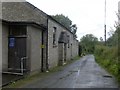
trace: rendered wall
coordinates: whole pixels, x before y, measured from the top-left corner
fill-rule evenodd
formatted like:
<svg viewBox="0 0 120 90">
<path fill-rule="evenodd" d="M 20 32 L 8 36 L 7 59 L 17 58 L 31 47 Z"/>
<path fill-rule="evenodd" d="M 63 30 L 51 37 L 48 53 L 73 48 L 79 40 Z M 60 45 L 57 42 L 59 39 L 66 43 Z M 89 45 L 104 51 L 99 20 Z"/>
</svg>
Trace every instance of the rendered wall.
<svg viewBox="0 0 120 90">
<path fill-rule="evenodd" d="M 2 26 L 2 36 L 1 34 L 2 38 L 2 69 L 3 71 L 7 71 L 8 69 L 8 25 L 3 23 Z"/>
<path fill-rule="evenodd" d="M 28 26 L 27 29 L 28 34 L 29 46 L 29 53 L 30 67 L 30 71 L 32 72 L 36 72 L 41 71 L 41 47 L 42 41 L 41 43 L 42 37 L 42 33 L 40 29 L 32 26 Z"/>
</svg>

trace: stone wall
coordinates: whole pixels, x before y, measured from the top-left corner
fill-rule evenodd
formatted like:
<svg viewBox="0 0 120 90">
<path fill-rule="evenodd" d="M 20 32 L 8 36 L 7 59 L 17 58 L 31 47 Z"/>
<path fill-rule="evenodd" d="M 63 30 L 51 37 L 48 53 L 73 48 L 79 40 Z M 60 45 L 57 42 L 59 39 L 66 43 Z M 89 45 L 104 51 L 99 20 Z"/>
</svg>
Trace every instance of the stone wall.
<svg viewBox="0 0 120 90">
<path fill-rule="evenodd" d="M 77 40 L 73 38 L 73 48 L 72 53 L 73 51 L 73 57 L 76 57 L 78 54 L 78 41 Z"/>
<path fill-rule="evenodd" d="M 59 52 L 58 50 L 59 56 L 59 60 L 58 58 L 59 62 L 58 60 L 58 65 L 61 65 L 59 66 L 63 65 L 64 61 L 64 44 L 63 43 L 59 43 L 58 48 L 59 46 Z"/>
<path fill-rule="evenodd" d="M 58 24 L 53 21 L 49 19 L 48 22 L 48 58 L 49 68 L 53 67 L 58 65 L 58 60 L 59 56 L 58 51 L 58 42 L 60 34 L 63 29 L 63 28 L 58 25 Z M 57 29 L 56 34 L 57 32 L 56 37 L 56 44 L 57 45 L 53 46 L 53 30 L 55 26 L 57 28 L 56 31 Z"/>
<path fill-rule="evenodd" d="M 49 19 L 48 22 L 48 54 L 49 68 L 59 65 L 58 64 L 61 57 L 61 61 L 64 57 L 65 56 L 61 53 L 63 52 L 64 53 L 62 49 L 61 51 L 61 47 L 63 47 L 63 50 L 64 48 L 65 47 L 61 45 L 63 44 L 60 44 L 60 46 L 58 42 L 60 37 L 61 32 L 65 31 L 65 33 L 66 31 L 68 36 L 69 34 L 69 43 L 66 44 L 67 48 L 66 46 L 67 50 L 66 48 L 67 52 L 66 50 L 67 54 L 66 55 L 66 60 L 70 60 L 74 57 L 78 55 L 77 51 L 78 53 L 78 47 L 76 41 L 76 39 L 74 39 L 73 34 L 65 28 L 55 21 L 51 19 Z M 56 28 L 56 46 L 53 46 L 53 30 L 55 26 Z M 63 56 L 61 56 L 62 54 Z"/>
<path fill-rule="evenodd" d="M 68 31 L 67 30 L 67 34 L 69 35 L 69 41 L 67 45 L 67 60 L 71 60 L 73 57 L 73 53 L 72 55 L 73 51 L 72 53 L 73 49 L 73 45 L 70 44 L 73 44 L 73 34 Z"/>
</svg>

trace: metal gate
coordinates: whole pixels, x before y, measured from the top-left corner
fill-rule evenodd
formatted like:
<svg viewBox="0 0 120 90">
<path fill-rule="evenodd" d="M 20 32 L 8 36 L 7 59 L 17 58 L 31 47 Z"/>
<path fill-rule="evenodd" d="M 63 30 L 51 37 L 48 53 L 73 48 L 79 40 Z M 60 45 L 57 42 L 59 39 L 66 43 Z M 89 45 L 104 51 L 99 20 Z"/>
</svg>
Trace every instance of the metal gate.
<svg viewBox="0 0 120 90">
<path fill-rule="evenodd" d="M 25 37 L 9 37 L 9 42 L 8 46 L 9 44 L 8 48 L 9 46 L 8 53 L 8 69 L 10 72 L 19 73 L 24 73 L 25 72 L 27 68 L 26 67 L 26 59 L 27 61 L 26 52 L 26 42 L 27 38 Z"/>
</svg>

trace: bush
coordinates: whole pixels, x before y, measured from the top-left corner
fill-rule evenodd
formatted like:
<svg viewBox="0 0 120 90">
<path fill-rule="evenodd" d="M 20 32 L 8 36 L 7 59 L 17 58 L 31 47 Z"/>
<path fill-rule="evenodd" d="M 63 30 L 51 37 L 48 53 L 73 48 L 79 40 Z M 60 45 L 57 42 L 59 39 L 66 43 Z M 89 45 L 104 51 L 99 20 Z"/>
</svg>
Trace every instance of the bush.
<svg viewBox="0 0 120 90">
<path fill-rule="evenodd" d="M 118 54 L 118 46 L 114 47 L 102 46 L 98 45 L 96 46 L 95 47 L 95 52 L 96 60 L 99 64 L 105 68 L 112 74 L 115 76 L 116 76 L 116 77 L 120 83 L 120 74 L 119 76 L 120 68 L 120 63 L 118 61 L 118 57 L 119 59 Z"/>
</svg>

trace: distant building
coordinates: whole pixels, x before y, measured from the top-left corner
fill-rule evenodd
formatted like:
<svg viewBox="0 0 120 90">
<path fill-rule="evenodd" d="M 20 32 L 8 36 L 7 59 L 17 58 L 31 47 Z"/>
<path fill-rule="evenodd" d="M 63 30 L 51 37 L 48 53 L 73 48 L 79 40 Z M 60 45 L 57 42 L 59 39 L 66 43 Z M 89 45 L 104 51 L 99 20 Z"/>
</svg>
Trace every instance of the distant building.
<svg viewBox="0 0 120 90">
<path fill-rule="evenodd" d="M 3 73 L 9 73 L 24 74 L 29 73 L 27 74 L 38 72 L 45 71 L 49 69 L 58 65 L 62 65 L 67 62 L 67 61 L 72 59 L 76 56 L 78 56 L 78 42 L 75 37 L 73 33 L 65 27 L 51 17 L 31 4 L 27 2 L 3 2 L 2 5 L 2 32 L 0 29 L 0 38 L 2 35 L 2 42 L 0 39 L 0 43 L 2 43 L 2 47 L 0 45 L 0 52 L 2 48 L 2 68 Z"/>
</svg>

